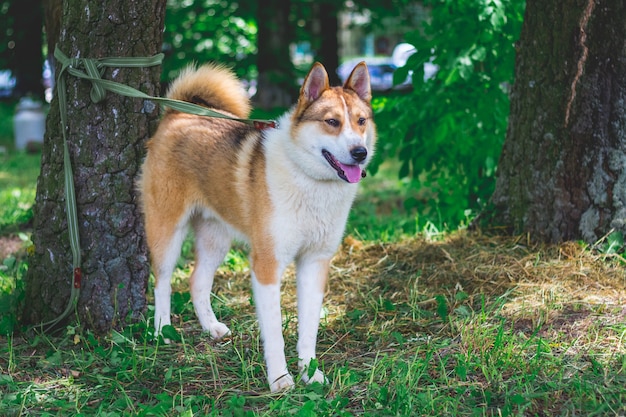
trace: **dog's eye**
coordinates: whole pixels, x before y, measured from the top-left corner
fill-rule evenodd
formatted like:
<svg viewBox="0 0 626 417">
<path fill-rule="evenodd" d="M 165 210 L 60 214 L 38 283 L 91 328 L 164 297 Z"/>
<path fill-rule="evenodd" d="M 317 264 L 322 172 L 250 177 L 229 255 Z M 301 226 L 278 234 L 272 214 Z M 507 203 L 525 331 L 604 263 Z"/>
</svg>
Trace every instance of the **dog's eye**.
<svg viewBox="0 0 626 417">
<path fill-rule="evenodd" d="M 366 122 L 366 119 L 362 117 L 360 118 L 359 118 L 357 123 L 358 123 L 359 126 L 364 126 Z"/>
<path fill-rule="evenodd" d="M 333 127 L 338 127 L 340 124 L 338 120 L 337 119 L 329 118 L 331 119 L 326 119 L 325 122 L 329 125 Z"/>
</svg>

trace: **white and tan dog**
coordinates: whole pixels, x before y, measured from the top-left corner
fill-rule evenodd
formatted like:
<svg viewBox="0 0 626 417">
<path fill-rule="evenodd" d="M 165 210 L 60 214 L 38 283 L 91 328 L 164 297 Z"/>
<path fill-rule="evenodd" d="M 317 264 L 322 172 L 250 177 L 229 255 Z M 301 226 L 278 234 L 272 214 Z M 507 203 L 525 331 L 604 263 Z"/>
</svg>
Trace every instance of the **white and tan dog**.
<svg viewBox="0 0 626 417">
<path fill-rule="evenodd" d="M 343 87 L 331 87 L 324 67 L 317 62 L 304 80 L 297 104 L 279 119 L 279 128 L 261 131 L 237 121 L 191 115 L 170 109 L 166 111 L 156 133 L 148 143 L 148 150 L 138 185 L 141 193 L 147 237 L 155 279 L 155 327 L 157 332 L 170 323 L 171 278 L 189 224 L 195 232 L 195 268 L 190 280 L 190 289 L 195 311 L 202 327 L 215 339 L 230 333 L 228 327 L 217 320 L 209 301 L 214 274 L 235 239 L 249 243 L 253 294 L 263 343 L 270 390 L 275 391 L 292 387 L 294 380 L 288 369 L 284 351 L 280 298 L 281 277 L 287 266 L 295 261 L 297 270 L 299 371 L 304 382 L 327 382 L 321 370 L 308 372 L 308 367 L 314 357 L 320 314 L 330 262 L 341 241 L 349 211 L 357 191 L 357 186 L 373 153 L 376 135 L 372 117 L 370 79 L 366 65 L 361 63 L 356 66 Z M 168 97 L 196 103 L 239 118 L 247 118 L 251 109 L 246 92 L 230 70 L 217 65 L 206 65 L 197 69 L 189 68 L 171 85 Z"/>
</svg>

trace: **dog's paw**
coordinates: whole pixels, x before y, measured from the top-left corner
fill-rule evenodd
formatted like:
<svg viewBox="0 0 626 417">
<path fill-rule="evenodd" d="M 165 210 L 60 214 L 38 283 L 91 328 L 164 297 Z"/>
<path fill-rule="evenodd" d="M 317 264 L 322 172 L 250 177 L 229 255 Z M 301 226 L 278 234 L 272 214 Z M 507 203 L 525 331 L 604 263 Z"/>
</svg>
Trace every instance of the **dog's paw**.
<svg viewBox="0 0 626 417">
<path fill-rule="evenodd" d="M 301 379 L 305 384 L 319 383 L 323 385 L 330 384 L 328 379 L 321 370 L 317 369 L 316 368 L 312 376 L 309 376 L 309 372 L 308 369 L 304 369 L 301 373 Z"/>
<path fill-rule="evenodd" d="M 270 391 L 273 393 L 292 389 L 295 385 L 293 377 L 288 373 L 281 376 L 272 382 L 270 384 Z"/>
<path fill-rule="evenodd" d="M 218 340 L 230 334 L 231 333 L 229 328 L 224 324 L 220 322 L 215 323 L 212 327 L 208 329 L 208 331 L 212 339 L 214 339 Z"/>
</svg>

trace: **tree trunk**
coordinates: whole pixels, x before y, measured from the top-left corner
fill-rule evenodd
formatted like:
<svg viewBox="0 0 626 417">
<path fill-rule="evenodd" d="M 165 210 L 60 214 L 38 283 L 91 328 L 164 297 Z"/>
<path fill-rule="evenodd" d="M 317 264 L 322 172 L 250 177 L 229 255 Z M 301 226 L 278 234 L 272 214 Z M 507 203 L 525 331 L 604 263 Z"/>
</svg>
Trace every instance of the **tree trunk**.
<svg viewBox="0 0 626 417">
<path fill-rule="evenodd" d="M 153 102 L 123 97 L 110 92 L 100 104 L 91 103 L 89 83 L 67 75 L 68 126 L 67 134 L 75 181 L 78 221 L 82 253 L 82 287 L 77 309 L 80 323 L 101 334 L 129 319 L 137 319 L 146 307 L 146 287 L 149 274 L 148 258 L 135 183 L 144 154 L 144 144 L 156 127 L 160 110 Z M 63 144 L 59 113 L 58 98 L 56 94 L 49 113 L 43 149 L 41 174 L 38 180 L 33 233 L 34 252 L 29 261 L 29 269 L 25 279 L 27 301 L 23 317 L 25 323 L 35 324 L 57 317 L 68 303 L 72 273 L 72 260 L 65 209 L 63 179 Z M 85 58 L 152 56 L 160 52 L 166 0 L 143 0 L 139 1 L 109 0 L 98 2 L 83 0 L 64 1 L 59 47 L 67 56 Z M 154 96 L 159 93 L 160 67 L 107 69 L 102 77 L 129 85 Z"/>
<path fill-rule="evenodd" d="M 258 77 L 257 92 L 253 99 L 255 107 L 268 110 L 277 107 L 289 107 L 294 103 L 298 93 L 295 72 L 290 56 L 290 44 L 294 35 L 289 22 L 290 0 L 270 0 L 257 5 L 257 18 L 258 31 L 257 40 L 257 59 Z"/>
<path fill-rule="evenodd" d="M 322 63 L 327 69 L 331 85 L 340 85 L 340 79 L 337 73 L 337 69 L 339 66 L 339 57 L 338 53 L 339 49 L 338 35 L 339 25 L 338 18 L 340 3 L 335 0 L 314 3 L 317 11 L 317 18 L 319 22 L 319 44 L 316 50 L 316 60 Z"/>
<path fill-rule="evenodd" d="M 40 99 L 44 98 L 44 87 L 42 81 L 43 59 L 42 47 L 43 43 L 43 8 L 40 0 L 20 0 L 11 2 L 9 13 L 14 19 L 13 30 L 14 47 L 10 65 L 16 76 L 15 96 L 20 97 L 26 95 L 31 95 Z"/>
<path fill-rule="evenodd" d="M 626 7 L 624 1 L 578 0 L 528 0 L 516 62 L 516 80 L 511 93 L 511 108 L 508 131 L 499 164 L 496 188 L 488 208 L 478 219 L 482 225 L 503 226 L 513 233 L 528 233 L 537 240 L 553 242 L 576 239 L 594 242 L 612 230 L 626 232 Z"/>
</svg>

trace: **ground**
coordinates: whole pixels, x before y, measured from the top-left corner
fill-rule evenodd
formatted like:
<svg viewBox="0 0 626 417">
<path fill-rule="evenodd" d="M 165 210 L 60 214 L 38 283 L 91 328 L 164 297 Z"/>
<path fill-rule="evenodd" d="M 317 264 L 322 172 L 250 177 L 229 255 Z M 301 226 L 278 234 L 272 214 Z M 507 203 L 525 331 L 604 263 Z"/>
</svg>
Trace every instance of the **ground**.
<svg viewBox="0 0 626 417">
<path fill-rule="evenodd" d="M 332 383 L 324 389 L 299 385 L 292 392 L 268 397 L 260 339 L 250 292 L 249 266 L 238 253 L 229 255 L 215 282 L 213 303 L 219 318 L 230 326 L 233 335 L 217 342 L 202 333 L 188 295 L 189 263 L 175 272 L 174 280 L 172 330 L 177 342 L 165 346 L 153 339 L 150 310 L 145 321 L 128 325 L 100 338 L 74 324 L 53 337 L 25 332 L 0 341 L 0 405 L 16 415 L 22 410 L 74 414 L 149 415 L 181 415 L 182 408 L 195 415 L 243 415 L 247 412 L 275 416 L 312 415 L 540 415 L 626 415 L 626 264 L 622 255 L 574 242 L 552 245 L 540 245 L 521 237 L 487 236 L 477 232 L 459 231 L 429 238 L 420 235 L 391 242 L 369 242 L 347 237 L 333 260 L 318 340 L 319 361 Z M 288 357 L 294 358 L 297 330 L 294 272 L 291 267 L 286 274 L 283 296 L 285 341 Z"/>
<path fill-rule="evenodd" d="M 22 240 L 19 237 L 10 235 L 12 236 L 0 236 L 0 261 L 12 254 L 17 253 L 23 244 Z"/>
</svg>

